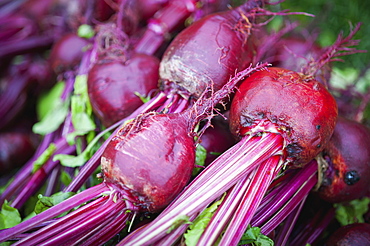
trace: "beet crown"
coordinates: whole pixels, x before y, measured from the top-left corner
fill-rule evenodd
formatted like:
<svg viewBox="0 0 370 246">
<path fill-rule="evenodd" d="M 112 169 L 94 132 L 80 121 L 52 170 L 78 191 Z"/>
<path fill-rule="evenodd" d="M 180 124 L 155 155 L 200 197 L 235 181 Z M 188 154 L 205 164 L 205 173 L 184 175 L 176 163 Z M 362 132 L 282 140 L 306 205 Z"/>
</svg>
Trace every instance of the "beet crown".
<svg viewBox="0 0 370 246">
<path fill-rule="evenodd" d="M 261 121 L 266 121 L 275 125 L 275 129 L 283 135 L 286 141 L 286 150 L 287 160 L 292 162 L 296 166 L 301 166 L 309 161 L 322 151 L 328 141 L 333 133 L 337 117 L 337 106 L 333 97 L 322 84 L 311 77 L 289 70 L 275 67 L 271 67 L 263 71 L 259 71 L 253 74 L 242 83 L 233 100 L 230 111 L 230 127 L 232 132 L 237 136 L 242 136 L 248 133 Z M 269 129 L 264 129 L 261 131 L 269 131 Z"/>
</svg>

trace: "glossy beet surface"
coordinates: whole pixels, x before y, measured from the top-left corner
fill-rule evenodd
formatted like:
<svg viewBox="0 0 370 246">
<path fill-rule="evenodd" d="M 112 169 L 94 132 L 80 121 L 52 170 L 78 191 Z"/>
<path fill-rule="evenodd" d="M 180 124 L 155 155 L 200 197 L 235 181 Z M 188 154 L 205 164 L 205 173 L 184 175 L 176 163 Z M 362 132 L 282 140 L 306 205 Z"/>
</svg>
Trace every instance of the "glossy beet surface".
<svg viewBox="0 0 370 246">
<path fill-rule="evenodd" d="M 195 146 L 193 138 L 189 133 L 188 120 L 175 114 L 156 114 L 154 113 L 143 118 L 138 118 L 122 129 L 111 141 L 103 153 L 101 164 L 106 182 L 116 184 L 120 186 L 124 189 L 128 189 L 137 198 L 140 205 L 152 212 L 157 211 L 165 206 L 182 190 L 189 180 L 195 161 Z"/>
<path fill-rule="evenodd" d="M 329 238 L 325 245 L 326 246 L 361 246 L 370 245 L 370 224 L 364 223 L 353 223 L 355 224 L 351 224 L 344 226 L 343 226 L 336 230 Z"/>
<path fill-rule="evenodd" d="M 323 158 L 328 162 L 328 167 L 324 175 L 322 184 L 319 191 L 321 198 L 327 201 L 335 203 L 349 201 L 364 196 L 369 189 L 370 185 L 370 129 L 364 125 L 354 121 L 339 117 L 334 133 L 327 148 L 323 152 Z"/>
<path fill-rule="evenodd" d="M 171 43 L 163 56 L 160 66 L 160 73 L 161 79 L 174 82 L 183 87 L 192 94 L 198 97 L 207 87 L 212 84 L 216 90 L 220 89 L 224 83 L 238 71 L 242 70 L 250 64 L 253 54 L 248 44 L 248 27 L 242 26 L 243 20 L 237 9 L 215 14 L 211 14 L 203 18 L 189 26 L 177 35 Z"/>
<path fill-rule="evenodd" d="M 238 136 L 243 136 L 260 121 L 265 120 L 272 122 L 283 135 L 287 142 L 286 152 L 288 160 L 293 161 L 295 166 L 299 166 L 306 163 L 316 156 L 324 147 L 329 140 L 333 132 L 337 116 L 337 106 L 335 100 L 322 84 L 313 79 L 302 74 L 281 68 L 272 67 L 265 70 L 254 73 L 242 83 L 233 100 L 230 111 L 230 128 L 233 133 Z"/>
<path fill-rule="evenodd" d="M 135 54 L 126 61 L 121 61 L 118 59 L 102 59 L 89 70 L 88 77 L 88 93 L 94 112 L 101 120 L 105 126 L 109 126 L 132 113 L 136 108 L 143 104 L 141 98 L 134 93 L 138 93 L 143 96 L 147 96 L 152 90 L 157 88 L 159 75 L 158 73 L 159 61 L 157 58 L 143 54 Z"/>
</svg>

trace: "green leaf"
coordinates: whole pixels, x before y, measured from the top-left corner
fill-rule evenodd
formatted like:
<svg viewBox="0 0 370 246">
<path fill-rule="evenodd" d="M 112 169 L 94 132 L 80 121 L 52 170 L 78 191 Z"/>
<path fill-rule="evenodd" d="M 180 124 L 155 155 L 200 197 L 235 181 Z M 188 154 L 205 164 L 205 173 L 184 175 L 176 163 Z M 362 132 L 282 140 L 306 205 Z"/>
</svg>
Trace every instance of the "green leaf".
<svg viewBox="0 0 370 246">
<path fill-rule="evenodd" d="M 60 179 L 63 184 L 63 185 L 67 186 L 71 183 L 72 179 L 71 176 L 65 171 L 63 169 L 60 175 Z"/>
<path fill-rule="evenodd" d="M 74 127 L 75 131 L 71 133 L 67 136 L 67 141 L 72 145 L 76 136 L 82 136 L 90 132 L 95 130 L 96 126 L 93 119 L 92 108 L 89 100 L 87 86 L 87 75 L 78 75 L 75 79 L 74 90 L 74 94 L 71 98 L 71 109 L 72 123 Z"/>
<path fill-rule="evenodd" d="M 9 246 L 15 243 L 13 242 L 2 242 L 1 244 L 0 242 L 0 246 Z"/>
<path fill-rule="evenodd" d="M 35 160 L 33 164 L 33 168 L 32 173 L 34 173 L 41 168 L 44 163 L 53 155 L 56 150 L 56 145 L 53 143 L 51 143 L 45 151 Z"/>
<path fill-rule="evenodd" d="M 138 92 L 134 92 L 134 94 L 140 98 L 143 103 L 145 103 L 149 101 L 151 99 L 150 96 L 147 96 L 143 95 Z"/>
<path fill-rule="evenodd" d="M 251 227 L 247 229 L 247 230 L 243 235 L 238 245 L 250 244 L 254 246 L 273 246 L 274 244 L 273 240 L 261 233 L 260 228 L 256 227 Z"/>
<path fill-rule="evenodd" d="M 92 26 L 86 24 L 82 24 L 81 27 L 80 25 L 77 31 L 78 36 L 84 38 L 88 38 L 86 39 L 92 38 L 95 34 L 94 30 Z"/>
<path fill-rule="evenodd" d="M 88 144 L 88 145 L 82 153 L 76 156 L 71 155 L 59 154 L 54 156 L 53 160 L 56 161 L 56 160 L 60 161 L 63 166 L 72 167 L 79 167 L 86 163 L 87 159 L 88 161 L 96 151 L 98 149 L 97 144 L 98 146 L 98 140 L 102 137 L 108 136 L 111 135 L 104 131 L 100 133 Z"/>
<path fill-rule="evenodd" d="M 196 150 L 196 165 L 200 166 L 204 166 L 206 157 L 207 156 L 207 152 L 205 148 L 200 144 L 198 144 Z"/>
<path fill-rule="evenodd" d="M 19 212 L 17 209 L 10 206 L 9 206 L 7 201 L 5 201 L 2 206 L 2 208 L 0 212 L 0 229 L 4 229 L 13 227 L 21 222 L 21 217 Z"/>
<path fill-rule="evenodd" d="M 182 215 L 175 219 L 175 220 L 171 226 L 167 231 L 167 233 L 169 233 L 174 230 L 180 226 L 184 224 L 191 224 L 191 221 L 190 221 L 188 216 L 184 215 Z"/>
<path fill-rule="evenodd" d="M 34 211 L 37 215 L 38 214 L 63 201 L 67 199 L 75 194 L 74 192 L 58 192 L 49 197 L 44 196 L 40 194 L 38 197 L 39 200 L 37 202 Z"/>
<path fill-rule="evenodd" d="M 48 111 L 48 113 L 38 122 L 34 124 L 32 129 L 34 133 L 40 134 L 41 135 L 45 135 L 54 131 L 57 130 L 60 125 L 64 122 L 69 110 L 69 103 L 67 99 L 64 103 L 60 98 L 54 105 L 52 110 Z"/>
<path fill-rule="evenodd" d="M 51 111 L 60 103 L 60 98 L 62 94 L 65 87 L 65 82 L 63 81 L 59 81 L 46 93 L 42 94 L 40 98 L 38 100 L 36 107 L 38 118 L 38 119 L 42 119 Z"/>
<path fill-rule="evenodd" d="M 63 154 L 59 154 L 54 156 L 53 160 L 56 161 L 60 161 L 60 162 L 63 166 L 75 168 L 73 167 L 79 167 L 85 164 L 88 159 L 89 159 L 88 154 L 88 152 L 83 151 L 80 155 L 76 156 Z"/>
<path fill-rule="evenodd" d="M 366 198 L 353 200 L 346 204 L 333 204 L 336 209 L 336 218 L 342 226 L 358 222 L 363 224 L 364 220 L 364 219 L 363 215 L 368 211 L 368 207 L 370 202 L 370 198 L 364 197 Z"/>
<path fill-rule="evenodd" d="M 200 173 L 203 168 L 200 167 L 203 167 L 205 165 L 205 161 L 207 154 L 207 152 L 205 148 L 200 144 L 198 144 L 196 148 L 196 158 L 195 162 L 196 166 L 193 170 L 193 171 L 192 175 L 195 176 Z"/>
<path fill-rule="evenodd" d="M 197 243 L 202 234 L 209 223 L 214 213 L 217 209 L 221 203 L 225 195 L 220 199 L 212 204 L 201 213 L 190 225 L 187 231 L 184 235 L 185 240 L 185 244 L 188 246 L 195 246 Z"/>
</svg>

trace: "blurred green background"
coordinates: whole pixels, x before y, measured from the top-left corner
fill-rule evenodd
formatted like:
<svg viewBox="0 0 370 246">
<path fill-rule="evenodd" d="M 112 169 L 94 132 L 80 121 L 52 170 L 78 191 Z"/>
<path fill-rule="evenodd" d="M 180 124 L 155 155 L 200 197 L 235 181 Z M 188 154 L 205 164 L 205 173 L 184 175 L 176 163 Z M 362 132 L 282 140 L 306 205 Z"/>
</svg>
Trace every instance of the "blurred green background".
<svg viewBox="0 0 370 246">
<path fill-rule="evenodd" d="M 361 40 L 358 49 L 367 50 L 370 48 L 370 40 L 368 36 L 370 33 L 370 12 L 370 1 L 366 0 L 364 1 L 357 0 L 353 1 L 343 0 L 328 0 L 330 1 L 317 0 L 303 1 L 287 0 L 280 4 L 282 9 L 288 9 L 292 11 L 303 11 L 315 15 L 314 18 L 303 16 L 291 16 L 290 18 L 299 20 L 302 25 L 310 29 L 317 28 L 320 32 L 318 39 L 319 44 L 326 46 L 332 44 L 336 39 L 339 33 L 342 31 L 346 34 L 348 34 L 351 27 L 359 22 L 363 23 L 359 31 L 354 38 Z M 334 65 L 343 68 L 352 67 L 361 71 L 369 68 L 370 62 L 370 49 L 369 52 L 359 54 L 351 55 L 344 57 L 345 63 L 338 62 Z"/>
</svg>

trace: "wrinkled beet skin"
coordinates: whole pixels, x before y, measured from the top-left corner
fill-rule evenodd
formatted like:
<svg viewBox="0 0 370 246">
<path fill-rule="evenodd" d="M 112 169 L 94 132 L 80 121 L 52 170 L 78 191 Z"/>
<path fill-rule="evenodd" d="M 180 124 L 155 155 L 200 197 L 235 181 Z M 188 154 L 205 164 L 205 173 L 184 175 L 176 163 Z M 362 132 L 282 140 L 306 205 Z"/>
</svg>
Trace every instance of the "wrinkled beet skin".
<svg viewBox="0 0 370 246">
<path fill-rule="evenodd" d="M 324 181 L 321 186 L 319 192 L 321 198 L 327 201 L 334 203 L 344 202 L 360 198 L 365 195 L 369 189 L 370 185 L 370 129 L 364 125 L 354 121 L 339 117 L 334 133 L 327 148 L 323 151 L 324 157 L 329 158 L 329 166 L 327 170 L 324 174 Z M 346 179 L 347 172 L 355 172 L 356 177 L 351 180 Z"/>
<path fill-rule="evenodd" d="M 370 224 L 364 223 L 353 223 L 355 224 L 351 224 L 344 226 L 343 226 L 338 229 L 330 236 L 325 245 L 326 246 L 363 246 L 370 245 Z"/>
<path fill-rule="evenodd" d="M 103 153 L 101 164 L 106 182 L 120 185 L 123 189 L 127 189 L 138 199 L 137 203 L 152 212 L 158 211 L 166 206 L 184 187 L 189 181 L 195 161 L 195 144 L 192 136 L 188 135 L 188 129 L 187 120 L 170 114 L 153 114 L 143 119 L 137 119 L 129 125 L 121 130 L 111 141 Z"/>
<path fill-rule="evenodd" d="M 247 133 L 256 121 L 266 119 L 278 126 L 287 141 L 287 157 L 297 167 L 304 165 L 321 152 L 333 133 L 337 117 L 337 106 L 335 100 L 322 84 L 311 78 L 295 72 L 280 68 L 272 67 L 265 70 L 256 72 L 243 81 L 232 102 L 230 112 L 230 126 L 231 132 L 237 136 L 242 136 Z"/>
<path fill-rule="evenodd" d="M 118 60 L 102 60 L 93 66 L 88 73 L 88 92 L 92 107 L 95 113 L 105 126 L 109 126 L 122 119 L 130 114 L 143 103 L 141 99 L 133 93 L 137 92 L 142 95 L 147 95 L 152 90 L 156 89 L 158 86 L 159 73 L 158 75 L 159 61 L 157 58 L 143 54 L 135 54 L 125 63 Z"/>
<path fill-rule="evenodd" d="M 246 41 L 246 36 L 235 30 L 240 17 L 238 12 L 226 11 L 221 13 L 211 14 L 203 18 L 189 26 L 177 35 L 164 53 L 160 66 L 160 75 L 161 79 L 174 82 L 188 91 L 197 97 L 210 85 L 213 83 L 214 89 L 217 90 L 237 72 L 247 67 L 251 63 L 253 53 Z"/>
<path fill-rule="evenodd" d="M 51 50 L 50 56 L 49 60 L 52 68 L 57 74 L 65 71 L 70 70 L 79 65 L 79 64 L 84 53 L 84 48 L 86 48 L 89 43 L 87 39 L 82 38 L 73 33 L 69 33 L 65 35 L 54 44 Z"/>
</svg>

